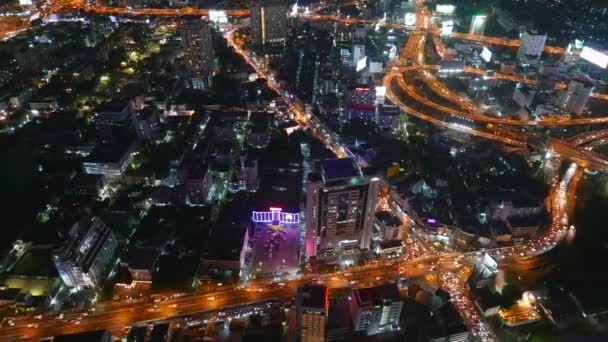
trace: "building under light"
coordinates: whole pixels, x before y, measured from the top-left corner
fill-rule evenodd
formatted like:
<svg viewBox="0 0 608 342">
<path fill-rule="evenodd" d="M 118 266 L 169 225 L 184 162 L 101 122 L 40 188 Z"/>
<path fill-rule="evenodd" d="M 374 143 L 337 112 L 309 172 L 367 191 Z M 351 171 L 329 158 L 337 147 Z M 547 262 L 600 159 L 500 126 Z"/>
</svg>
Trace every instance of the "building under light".
<svg viewBox="0 0 608 342">
<path fill-rule="evenodd" d="M 487 21 L 487 16 L 485 15 L 475 15 L 472 17 L 471 26 L 470 24 L 469 34 L 476 35 L 482 35 L 484 34 Z"/>
<path fill-rule="evenodd" d="M 208 23 L 199 19 L 193 19 L 191 20 L 183 21 L 180 28 L 181 34 L 181 42 L 184 55 L 186 70 L 186 76 L 189 78 L 191 87 L 195 89 L 203 89 L 209 87 L 209 80 L 213 67 L 213 52 L 211 30 Z"/>
<path fill-rule="evenodd" d="M 320 164 L 320 172 L 309 173 L 306 188 L 306 256 L 329 255 L 336 251 L 349 251 L 355 249 L 369 249 L 371 240 L 372 228 L 377 201 L 380 179 L 369 170 L 362 171 L 352 158 L 323 160 Z"/>
<path fill-rule="evenodd" d="M 112 260 L 115 251 L 117 247 L 117 242 L 110 228 L 106 225 L 97 217 L 86 216 L 82 219 L 73 225 L 69 232 L 67 241 L 63 246 L 53 257 L 53 261 L 57 269 L 59 274 L 66 286 L 71 287 L 95 287 L 100 285 L 103 280 L 104 271 Z"/>
<path fill-rule="evenodd" d="M 366 331 L 368 335 L 373 335 L 384 332 L 399 330 L 399 320 L 403 304 L 403 300 L 400 295 L 399 290 L 396 284 L 388 284 L 370 288 L 356 289 L 352 290 L 351 313 L 353 321 L 353 326 L 355 331 Z"/>
<path fill-rule="evenodd" d="M 254 1 L 251 10 L 251 27 L 254 45 L 261 46 L 283 44 L 286 40 L 288 28 L 287 15 L 287 5 L 281 0 L 263 0 L 259 1 Z"/>
<path fill-rule="evenodd" d="M 325 331 L 329 306 L 328 289 L 326 286 L 318 285 L 305 285 L 298 288 L 296 299 L 296 318 L 297 340 L 303 342 L 321 342 L 325 341 Z"/>
</svg>

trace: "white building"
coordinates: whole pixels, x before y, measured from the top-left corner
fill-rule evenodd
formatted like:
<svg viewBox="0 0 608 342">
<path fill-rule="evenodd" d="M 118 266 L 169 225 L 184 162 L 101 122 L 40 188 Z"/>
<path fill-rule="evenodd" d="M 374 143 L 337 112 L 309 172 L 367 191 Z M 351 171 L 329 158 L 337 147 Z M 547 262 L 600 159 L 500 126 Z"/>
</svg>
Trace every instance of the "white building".
<svg viewBox="0 0 608 342">
<path fill-rule="evenodd" d="M 535 90 L 528 87 L 520 83 L 518 83 L 514 90 L 513 96 L 513 100 L 517 103 L 519 107 L 524 108 L 530 106 L 535 96 L 536 92 Z"/>
<path fill-rule="evenodd" d="M 568 113 L 579 115 L 582 114 L 587 102 L 593 91 L 594 85 L 591 80 L 580 77 L 581 78 L 574 79 L 569 82 L 567 89 L 561 91 L 558 96 L 555 105 L 560 109 Z"/>
<path fill-rule="evenodd" d="M 112 260 L 115 251 L 117 247 L 117 242 L 110 228 L 102 222 L 99 218 L 87 216 L 73 225 L 69 232 L 67 241 L 64 245 L 53 257 L 53 261 L 63 282 L 69 287 L 96 287 L 100 285 L 103 280 L 103 276 Z"/>
<path fill-rule="evenodd" d="M 526 31 L 522 33 L 520 40 L 520 46 L 517 52 L 517 58 L 523 63 L 528 63 L 533 62 L 539 59 L 544 49 L 547 38 L 547 34 L 539 34 L 534 31 Z"/>
<path fill-rule="evenodd" d="M 476 35 L 483 35 L 485 31 L 485 29 L 487 22 L 487 16 L 485 15 L 474 15 L 472 18 L 469 31 L 469 34 Z"/>
<path fill-rule="evenodd" d="M 356 67 L 358 62 L 366 56 L 365 47 L 365 45 L 359 44 L 354 44 L 353 47 L 353 54 L 352 52 L 353 57 L 352 66 Z"/>
<path fill-rule="evenodd" d="M 321 172 L 309 173 L 306 188 L 306 257 L 312 257 L 321 254 L 331 254 L 336 250 L 347 251 L 355 249 L 369 249 L 371 240 L 373 220 L 376 208 L 380 179 L 373 174 L 364 174 L 353 158 L 323 160 L 320 166 Z"/>
<path fill-rule="evenodd" d="M 396 284 L 388 284 L 370 288 L 358 289 L 352 290 L 351 313 L 353 321 L 353 329 L 356 331 L 367 331 L 367 336 L 399 329 L 398 325 L 403 304 L 403 302 Z"/>
</svg>

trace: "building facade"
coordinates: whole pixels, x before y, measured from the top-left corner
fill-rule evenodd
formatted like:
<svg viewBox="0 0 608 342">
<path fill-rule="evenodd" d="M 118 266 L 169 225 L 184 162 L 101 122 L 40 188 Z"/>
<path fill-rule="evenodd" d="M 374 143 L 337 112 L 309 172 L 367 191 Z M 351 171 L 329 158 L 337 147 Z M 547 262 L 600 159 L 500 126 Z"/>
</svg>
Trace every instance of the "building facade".
<svg viewBox="0 0 608 342">
<path fill-rule="evenodd" d="M 353 327 L 355 331 L 366 331 L 368 335 L 373 335 L 384 332 L 399 330 L 398 325 L 403 304 L 403 302 L 396 284 L 389 284 L 370 288 L 358 289 L 352 290 L 351 313 L 353 321 Z"/>
<path fill-rule="evenodd" d="M 107 267 L 111 262 L 118 244 L 116 239 L 110 228 L 106 225 L 97 217 L 86 217 L 75 223 L 69 231 L 68 240 L 61 249 L 53 255 L 53 261 L 61 278 L 68 287 L 92 287 L 99 286 L 103 280 L 104 273 Z"/>
<path fill-rule="evenodd" d="M 350 158 L 324 160 L 320 164 L 320 172 L 309 174 L 306 187 L 306 257 L 312 257 L 321 254 L 330 254 L 338 250 L 346 251 L 354 249 L 369 249 L 380 180 L 375 174 L 364 174 L 354 160 Z"/>
<path fill-rule="evenodd" d="M 251 26 L 253 42 L 255 46 L 276 45 L 283 44 L 286 40 L 288 28 L 287 15 L 287 5 L 281 0 L 263 0 L 261 1 L 254 1 L 251 10 Z"/>
<path fill-rule="evenodd" d="M 517 52 L 517 58 L 523 63 L 528 63 L 539 59 L 544 49 L 547 38 L 547 34 L 540 34 L 534 31 L 525 31 L 521 36 L 520 42 L 520 46 Z"/>
<path fill-rule="evenodd" d="M 181 33 L 181 41 L 185 64 L 186 72 L 186 77 L 190 79 L 190 84 L 192 88 L 199 89 L 203 89 L 209 86 L 209 80 L 213 67 L 213 50 L 211 32 L 209 24 L 199 19 L 183 21 L 180 29 Z"/>
<path fill-rule="evenodd" d="M 570 81 L 566 90 L 561 91 L 557 98 L 556 105 L 558 108 L 570 114 L 581 115 L 584 110 L 588 100 L 592 93 L 594 88 L 593 82 L 587 79 L 582 78 L 578 78 Z"/>
<path fill-rule="evenodd" d="M 319 285 L 305 285 L 298 288 L 296 299 L 296 320 L 297 340 L 301 342 L 321 342 L 325 341 L 325 334 L 328 311 L 329 304 L 328 299 L 328 287 Z"/>
</svg>

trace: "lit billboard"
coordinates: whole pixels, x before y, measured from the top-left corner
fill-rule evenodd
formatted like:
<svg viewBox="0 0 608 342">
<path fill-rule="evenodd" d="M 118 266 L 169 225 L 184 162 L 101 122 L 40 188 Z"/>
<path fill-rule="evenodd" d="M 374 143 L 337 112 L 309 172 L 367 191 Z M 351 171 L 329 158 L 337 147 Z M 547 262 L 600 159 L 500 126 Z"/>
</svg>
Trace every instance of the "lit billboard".
<svg viewBox="0 0 608 342">
<path fill-rule="evenodd" d="M 483 47 L 482 53 L 481 54 L 481 58 L 486 62 L 490 62 L 490 61 L 492 57 L 492 53 L 487 47 Z"/>
<path fill-rule="evenodd" d="M 608 55 L 606 55 L 600 52 L 586 46 L 584 46 L 580 54 L 580 57 L 604 69 L 608 67 Z"/>
<path fill-rule="evenodd" d="M 437 4 L 436 7 L 436 13 L 446 15 L 450 15 L 454 13 L 455 7 L 454 5 L 446 4 Z"/>
</svg>

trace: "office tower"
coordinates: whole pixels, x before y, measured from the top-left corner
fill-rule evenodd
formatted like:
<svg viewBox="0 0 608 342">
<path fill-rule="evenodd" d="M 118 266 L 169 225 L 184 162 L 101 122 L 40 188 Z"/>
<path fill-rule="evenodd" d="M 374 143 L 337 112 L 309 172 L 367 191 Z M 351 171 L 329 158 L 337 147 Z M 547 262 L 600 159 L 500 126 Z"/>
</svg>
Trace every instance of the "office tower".
<svg viewBox="0 0 608 342">
<path fill-rule="evenodd" d="M 352 65 L 353 67 L 357 67 L 359 61 L 365 57 L 366 56 L 365 51 L 365 45 L 361 44 L 354 44 L 353 47 L 353 54 L 352 52 L 353 58 Z"/>
<path fill-rule="evenodd" d="M 528 62 L 539 59 L 544 49 L 547 38 L 547 34 L 539 34 L 535 31 L 525 31 L 522 35 L 520 39 L 520 46 L 517 52 L 517 57 L 520 61 L 524 62 Z"/>
<path fill-rule="evenodd" d="M 288 28 L 287 15 L 287 7 L 282 0 L 266 0 L 254 1 L 251 7 L 251 27 L 254 45 L 259 46 L 282 44 L 286 41 Z"/>
<path fill-rule="evenodd" d="M 403 302 L 396 284 L 387 284 L 371 288 L 357 289 L 352 290 L 351 311 L 353 326 L 355 331 L 366 331 L 368 336 L 389 331 L 397 330 L 399 322 Z"/>
<path fill-rule="evenodd" d="M 586 104 L 594 88 L 594 83 L 590 80 L 583 77 L 578 77 L 578 78 L 571 80 L 568 85 L 567 89 L 561 91 L 557 98 L 556 106 L 566 112 L 578 115 L 582 114 Z"/>
<path fill-rule="evenodd" d="M 485 15 L 474 15 L 471 22 L 470 27 L 469 34 L 476 35 L 483 35 L 485 31 L 485 27 L 487 22 L 487 16 Z"/>
<path fill-rule="evenodd" d="M 330 254 L 337 250 L 346 251 L 359 248 L 368 249 L 370 245 L 372 225 L 376 207 L 380 179 L 368 169 L 363 172 L 352 158 L 344 158 L 340 159 L 331 159 L 320 162 L 320 172 L 309 173 L 306 188 L 306 257 L 312 257 L 321 254 Z"/>
<path fill-rule="evenodd" d="M 180 28 L 181 34 L 181 40 L 185 63 L 186 71 L 186 75 L 190 80 L 191 87 L 195 89 L 203 89 L 209 86 L 208 80 L 213 68 L 213 52 L 211 32 L 209 24 L 199 19 L 184 20 Z"/>
<path fill-rule="evenodd" d="M 296 299 L 296 335 L 299 342 L 321 342 L 325 340 L 325 332 L 328 310 L 328 287 L 320 285 L 303 285 L 298 288 Z"/>
<path fill-rule="evenodd" d="M 64 283 L 69 287 L 92 287 L 99 286 L 103 280 L 103 275 L 111 262 L 117 247 L 117 242 L 110 228 L 106 225 L 97 217 L 92 217 L 87 215 L 78 222 L 73 225 L 69 232 L 67 241 L 59 251 L 53 255 L 53 261 Z"/>
</svg>

